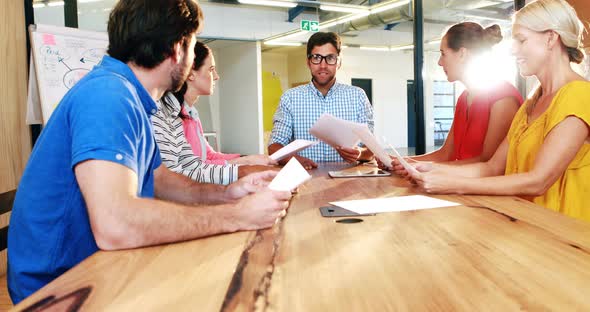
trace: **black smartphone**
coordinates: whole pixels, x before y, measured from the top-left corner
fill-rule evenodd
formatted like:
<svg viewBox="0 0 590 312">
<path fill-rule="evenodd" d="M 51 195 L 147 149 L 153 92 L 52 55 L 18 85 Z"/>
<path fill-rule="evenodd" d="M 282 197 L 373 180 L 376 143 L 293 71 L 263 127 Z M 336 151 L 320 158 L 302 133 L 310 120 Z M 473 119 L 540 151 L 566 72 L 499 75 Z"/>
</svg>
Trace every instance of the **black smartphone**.
<svg viewBox="0 0 590 312">
<path fill-rule="evenodd" d="M 320 207 L 320 212 L 323 217 L 335 217 L 364 216 L 373 216 L 376 214 L 359 214 L 355 212 L 336 206 L 323 206 L 325 207 Z"/>
</svg>

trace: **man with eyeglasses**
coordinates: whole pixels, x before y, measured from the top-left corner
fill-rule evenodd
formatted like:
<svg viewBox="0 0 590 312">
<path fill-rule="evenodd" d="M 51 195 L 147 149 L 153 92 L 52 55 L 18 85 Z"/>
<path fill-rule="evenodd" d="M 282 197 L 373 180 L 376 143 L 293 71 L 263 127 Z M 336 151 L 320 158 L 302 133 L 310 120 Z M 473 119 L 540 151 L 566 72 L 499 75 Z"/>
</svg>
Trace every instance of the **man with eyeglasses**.
<svg viewBox="0 0 590 312">
<path fill-rule="evenodd" d="M 278 107 L 273 119 L 273 128 L 268 151 L 270 155 L 295 139 L 316 140 L 308 131 L 323 113 L 328 113 L 339 118 L 359 123 L 367 124 L 372 132 L 374 127 L 373 109 L 364 91 L 358 87 L 342 84 L 336 81 L 336 74 L 341 65 L 341 41 L 339 36 L 332 32 L 318 32 L 310 37 L 307 44 L 307 65 L 310 70 L 312 78 L 310 83 L 286 91 L 282 96 Z M 321 141 L 320 143 L 304 150 L 295 156 L 307 170 L 317 167 L 316 162 L 334 162 L 345 161 L 349 162 L 364 161 L 372 159 L 373 155 L 371 151 L 363 147 L 349 147 L 339 146 L 333 147 Z M 284 159 L 281 164 L 285 163 L 290 159 Z"/>
</svg>

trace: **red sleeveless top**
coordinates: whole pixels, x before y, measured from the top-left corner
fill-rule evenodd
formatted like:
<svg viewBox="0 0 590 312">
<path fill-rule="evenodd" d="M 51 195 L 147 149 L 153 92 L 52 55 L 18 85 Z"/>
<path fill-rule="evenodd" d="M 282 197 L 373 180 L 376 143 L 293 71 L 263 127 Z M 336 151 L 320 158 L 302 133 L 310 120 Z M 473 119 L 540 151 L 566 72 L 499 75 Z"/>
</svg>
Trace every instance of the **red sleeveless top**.
<svg viewBox="0 0 590 312">
<path fill-rule="evenodd" d="M 507 97 L 513 97 L 517 99 L 520 105 L 524 100 L 516 88 L 511 84 L 507 82 L 501 82 L 498 85 L 481 92 L 474 97 L 468 113 L 468 109 L 467 100 L 468 94 L 467 90 L 462 93 L 457 102 L 453 123 L 454 131 L 454 150 L 450 160 L 461 160 L 479 156 L 483 151 L 484 140 L 487 133 L 490 114 L 492 106 L 495 102 Z"/>
</svg>

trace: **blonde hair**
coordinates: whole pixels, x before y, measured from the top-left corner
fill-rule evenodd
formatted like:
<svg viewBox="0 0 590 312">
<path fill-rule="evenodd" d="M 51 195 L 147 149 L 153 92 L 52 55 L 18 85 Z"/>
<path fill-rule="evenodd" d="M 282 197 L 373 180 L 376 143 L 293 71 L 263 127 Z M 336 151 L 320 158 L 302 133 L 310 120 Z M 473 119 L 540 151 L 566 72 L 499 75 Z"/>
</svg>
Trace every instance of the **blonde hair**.
<svg viewBox="0 0 590 312">
<path fill-rule="evenodd" d="M 516 12 L 513 18 L 513 25 L 517 24 L 525 27 L 537 32 L 553 31 L 559 34 L 561 41 L 566 48 L 570 61 L 579 64 L 584 60 L 585 54 L 582 48 L 582 34 L 585 28 L 577 15 L 575 10 L 564 0 L 538 0 L 528 4 L 520 10 Z"/>
</svg>

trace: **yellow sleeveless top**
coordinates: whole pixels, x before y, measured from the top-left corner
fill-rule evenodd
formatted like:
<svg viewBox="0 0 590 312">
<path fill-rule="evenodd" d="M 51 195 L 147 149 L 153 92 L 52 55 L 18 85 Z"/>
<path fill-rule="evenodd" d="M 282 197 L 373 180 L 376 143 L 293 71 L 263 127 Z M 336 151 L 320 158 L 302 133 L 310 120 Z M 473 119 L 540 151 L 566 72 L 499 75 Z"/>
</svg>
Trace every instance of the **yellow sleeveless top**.
<svg viewBox="0 0 590 312">
<path fill-rule="evenodd" d="M 536 156 L 549 132 L 568 116 L 574 116 L 582 120 L 590 127 L 590 82 L 584 81 L 573 81 L 563 86 L 556 94 L 547 110 L 529 125 L 527 119 L 527 110 L 530 100 L 526 101 L 521 107 L 514 118 L 508 134 L 509 146 L 505 175 L 527 172 L 533 169 Z M 584 143 L 566 170 L 548 190 L 544 195 L 528 199 L 537 204 L 575 218 L 581 219 L 590 222 L 590 144 Z M 557 154 L 561 151 L 553 151 Z"/>
</svg>

